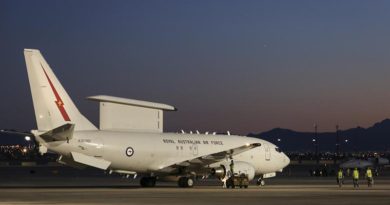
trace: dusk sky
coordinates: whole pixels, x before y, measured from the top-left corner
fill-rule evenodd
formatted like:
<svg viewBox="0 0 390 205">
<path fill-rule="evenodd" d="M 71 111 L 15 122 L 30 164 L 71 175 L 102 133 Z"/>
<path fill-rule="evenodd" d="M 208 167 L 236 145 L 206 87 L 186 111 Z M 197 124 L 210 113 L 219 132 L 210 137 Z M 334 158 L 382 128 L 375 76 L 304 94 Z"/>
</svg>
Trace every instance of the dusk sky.
<svg viewBox="0 0 390 205">
<path fill-rule="evenodd" d="M 390 1 L 327 0 L 323 1 L 280 1 L 276 0 L 262 1 L 195 0 L 127 1 L 35 1 L 1 0 L 0 5 L 0 91 L 1 95 L 0 118 L 0 128 L 12 128 L 20 130 L 36 129 L 34 113 L 23 53 L 23 48 L 34 48 L 40 50 L 82 113 L 97 125 L 98 121 L 98 103 L 85 100 L 87 96 L 102 94 L 172 104 L 180 110 L 165 114 L 165 131 L 192 130 L 223 132 L 229 130 L 237 134 L 265 131 L 272 128 L 280 127 L 303 131 L 312 131 L 314 122 L 318 124 L 319 131 L 333 131 L 337 122 L 342 130 L 358 126 L 367 127 L 390 116 Z"/>
</svg>

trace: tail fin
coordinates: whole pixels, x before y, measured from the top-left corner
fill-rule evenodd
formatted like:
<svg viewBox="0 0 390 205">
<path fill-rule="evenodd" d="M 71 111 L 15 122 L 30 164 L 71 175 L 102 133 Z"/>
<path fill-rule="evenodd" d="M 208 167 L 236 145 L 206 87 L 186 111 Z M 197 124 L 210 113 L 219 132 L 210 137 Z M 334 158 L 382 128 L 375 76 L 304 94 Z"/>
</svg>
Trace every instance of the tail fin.
<svg viewBox="0 0 390 205">
<path fill-rule="evenodd" d="M 75 124 L 75 130 L 96 130 L 98 129 L 81 114 L 65 90 L 62 86 L 53 72 L 41 54 L 39 50 L 29 49 L 24 49 L 25 60 L 27 67 L 28 75 L 33 101 L 38 129 L 40 131 L 48 131 L 65 124 Z"/>
</svg>

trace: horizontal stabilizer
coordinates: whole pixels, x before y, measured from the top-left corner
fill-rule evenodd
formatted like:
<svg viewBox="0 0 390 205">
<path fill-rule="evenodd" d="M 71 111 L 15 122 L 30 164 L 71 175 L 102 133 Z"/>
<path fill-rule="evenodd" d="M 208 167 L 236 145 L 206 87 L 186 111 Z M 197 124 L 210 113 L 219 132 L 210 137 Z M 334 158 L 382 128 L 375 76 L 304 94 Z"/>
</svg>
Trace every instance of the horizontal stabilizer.
<svg viewBox="0 0 390 205">
<path fill-rule="evenodd" d="M 0 130 L 0 133 L 9 134 L 15 135 L 28 136 L 32 137 L 35 135 L 31 134 L 33 133 L 25 132 L 10 130 Z"/>
<path fill-rule="evenodd" d="M 71 152 L 71 154 L 73 158 L 74 161 L 79 163 L 83 164 L 97 168 L 105 170 L 108 168 L 111 163 L 111 162 L 101 159 L 93 157 L 83 154 L 76 152 Z"/>
<path fill-rule="evenodd" d="M 71 158 L 69 157 L 60 156 L 57 160 L 58 163 L 66 165 L 74 168 L 80 169 L 84 169 L 89 166 L 87 166 L 87 165 L 76 162 Z"/>
<path fill-rule="evenodd" d="M 40 136 L 43 140 L 47 142 L 58 141 L 67 141 L 71 139 L 72 139 L 75 125 L 73 124 L 65 124 L 52 130 L 46 132 L 40 135 Z"/>
</svg>

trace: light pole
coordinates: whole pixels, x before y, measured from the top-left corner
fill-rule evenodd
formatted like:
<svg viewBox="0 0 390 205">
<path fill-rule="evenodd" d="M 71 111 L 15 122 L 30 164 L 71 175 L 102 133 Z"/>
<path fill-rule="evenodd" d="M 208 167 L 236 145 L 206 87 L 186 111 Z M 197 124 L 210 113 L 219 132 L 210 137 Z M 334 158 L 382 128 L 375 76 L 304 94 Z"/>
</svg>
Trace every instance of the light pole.
<svg viewBox="0 0 390 205">
<path fill-rule="evenodd" d="M 315 134 L 313 141 L 315 146 L 315 153 L 316 163 L 319 164 L 319 155 L 318 151 L 319 153 L 318 147 L 319 143 L 318 145 L 317 130 L 318 127 L 317 124 L 314 124 Z"/>
<path fill-rule="evenodd" d="M 336 148 L 335 152 L 336 150 L 334 157 L 334 163 L 336 164 L 337 161 L 340 155 L 340 145 L 339 130 L 339 126 L 340 125 L 336 124 Z"/>
</svg>

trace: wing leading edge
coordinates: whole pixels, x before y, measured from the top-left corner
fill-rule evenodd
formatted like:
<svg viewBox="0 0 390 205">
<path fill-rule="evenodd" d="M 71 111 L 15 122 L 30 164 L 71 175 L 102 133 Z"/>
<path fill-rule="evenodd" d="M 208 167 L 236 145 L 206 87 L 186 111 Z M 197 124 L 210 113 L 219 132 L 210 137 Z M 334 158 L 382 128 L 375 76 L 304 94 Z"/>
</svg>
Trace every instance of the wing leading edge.
<svg viewBox="0 0 390 205">
<path fill-rule="evenodd" d="M 164 167 L 159 170 L 162 172 L 174 172 L 172 171 L 185 167 L 189 168 L 187 167 L 197 168 L 204 167 L 211 164 L 215 163 L 227 158 L 231 158 L 232 156 L 237 155 L 244 152 L 261 146 L 261 143 L 250 143 L 252 144 L 248 144 L 231 149 L 226 150 L 206 155 L 187 160 L 169 165 Z"/>
</svg>

